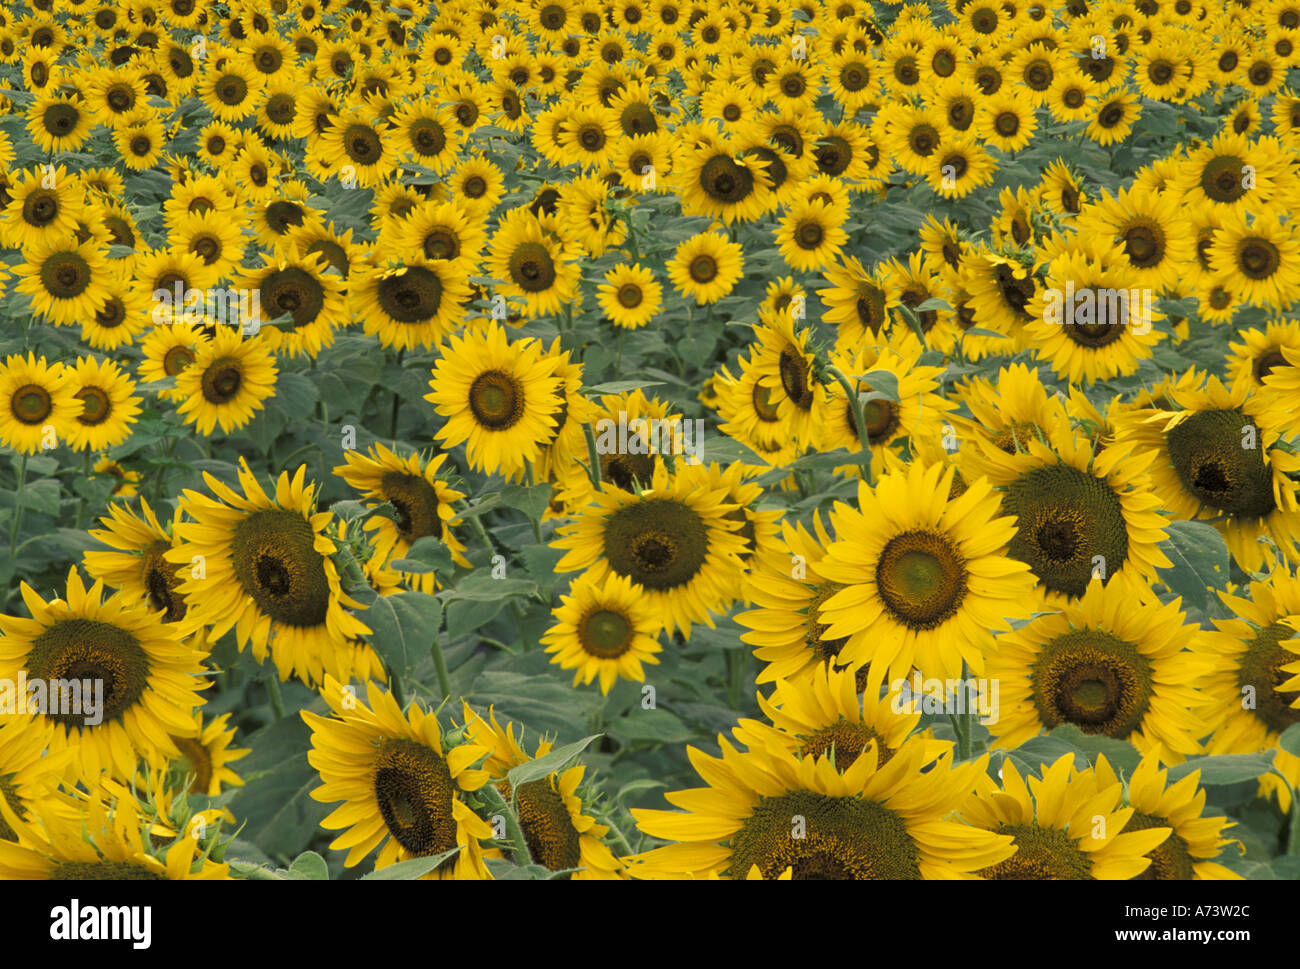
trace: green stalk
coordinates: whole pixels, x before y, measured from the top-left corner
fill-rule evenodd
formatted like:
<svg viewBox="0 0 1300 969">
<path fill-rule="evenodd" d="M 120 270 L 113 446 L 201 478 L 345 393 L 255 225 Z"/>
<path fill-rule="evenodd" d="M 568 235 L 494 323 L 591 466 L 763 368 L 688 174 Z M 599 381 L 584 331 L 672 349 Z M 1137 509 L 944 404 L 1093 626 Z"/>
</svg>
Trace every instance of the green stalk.
<svg viewBox="0 0 1300 969">
<path fill-rule="evenodd" d="M 431 650 L 432 656 L 435 666 L 439 687 L 442 693 L 444 700 L 450 697 L 451 693 L 448 670 L 439 639 L 435 632 Z"/>
<path fill-rule="evenodd" d="M 507 804 L 493 782 L 479 789 L 488 805 L 489 811 L 502 817 L 505 822 L 508 846 L 513 860 L 519 865 L 533 864 L 533 860 L 513 806 Z"/>
<path fill-rule="evenodd" d="M 23 508 L 20 499 L 25 487 L 28 461 L 28 454 L 23 454 L 20 458 L 16 488 L 14 493 L 15 497 L 15 506 L 14 517 L 11 523 L 9 546 L 9 555 L 11 562 L 14 558 L 15 550 L 22 520 Z"/>
<path fill-rule="evenodd" d="M 594 433 L 590 424 L 582 424 L 586 441 L 589 461 L 588 473 L 593 485 L 599 490 L 602 481 L 601 468 Z"/>
<path fill-rule="evenodd" d="M 285 711 L 280 689 L 278 675 L 276 671 L 272 670 L 266 681 L 271 706 L 275 715 L 275 719 L 279 720 L 283 719 L 285 715 Z"/>
<path fill-rule="evenodd" d="M 863 407 L 857 391 L 852 387 L 849 380 L 839 369 L 832 366 L 827 370 L 840 385 L 846 394 L 862 450 L 868 455 L 870 454 L 870 442 L 863 412 Z M 871 463 L 860 465 L 860 475 L 868 484 L 872 484 Z"/>
</svg>

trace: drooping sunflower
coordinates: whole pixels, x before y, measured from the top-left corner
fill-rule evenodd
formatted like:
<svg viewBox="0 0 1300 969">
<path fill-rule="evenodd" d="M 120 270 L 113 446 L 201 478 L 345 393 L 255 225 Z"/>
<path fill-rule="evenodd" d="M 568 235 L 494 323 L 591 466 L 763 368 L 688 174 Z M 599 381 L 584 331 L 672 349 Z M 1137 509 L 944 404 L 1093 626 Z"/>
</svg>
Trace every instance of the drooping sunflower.
<svg viewBox="0 0 1300 969">
<path fill-rule="evenodd" d="M 491 752 L 482 765 L 501 796 L 515 803 L 520 828 L 532 860 L 553 872 L 577 869 L 564 877 L 574 880 L 618 880 L 624 867 L 602 840 L 611 830 L 584 812 L 584 793 L 580 789 L 587 768 L 580 764 L 522 784 L 514 791 L 506 778 L 510 770 L 550 753 L 554 745 L 549 741 L 539 741 L 534 756 L 530 757 L 521 746 L 523 736 L 522 727 L 516 740 L 515 724 L 509 721 L 502 727 L 490 708 L 487 721 L 464 703 L 466 743 L 488 748 Z"/>
<path fill-rule="evenodd" d="M 862 755 L 873 756 L 883 767 L 913 735 L 926 747 L 925 764 L 952 752 L 953 743 L 933 739 L 930 731 L 917 731 L 921 718 L 920 711 L 897 710 L 893 696 L 875 698 L 858 694 L 854 672 L 822 666 L 814 668 L 811 677 L 794 681 L 778 680 L 770 698 L 758 693 L 758 703 L 769 723 L 741 717 L 732 734 L 749 748 L 774 747 L 804 758 L 830 755 L 837 771 L 844 772 Z"/>
<path fill-rule="evenodd" d="M 65 596 L 45 600 L 24 582 L 20 589 L 32 618 L 0 617 L 0 676 L 12 682 L 21 671 L 30 684 L 40 681 L 50 691 L 54 680 L 100 681 L 103 685 L 100 710 L 89 709 L 83 695 L 80 712 L 67 695 L 58 704 L 46 693 L 47 708 L 38 718 L 55 725 L 50 748 L 54 752 L 76 747 L 75 770 L 89 779 L 106 772 L 125 779 L 134 775 L 138 757 L 157 767 L 179 754 L 169 737 L 192 731 L 192 711 L 202 703 L 197 693 L 209 684 L 202 678 L 203 653 L 185 642 L 176 626 L 164 624 L 158 614 L 134 609 L 138 597 L 119 593 L 103 599 L 103 582 L 96 581 L 88 591 L 75 567 L 69 570 Z"/>
<path fill-rule="evenodd" d="M 857 257 L 846 257 L 841 265 L 831 267 L 823 274 L 830 286 L 821 290 L 818 295 L 826 306 L 825 320 L 837 326 L 836 343 L 837 350 L 857 344 L 869 335 L 874 341 L 890 324 L 890 300 L 876 273 L 867 270 Z"/>
<path fill-rule="evenodd" d="M 337 568 L 331 558 L 337 547 L 325 530 L 333 516 L 329 512 L 312 513 L 315 485 L 304 485 L 305 465 L 279 476 L 274 497 L 268 496 L 242 458 L 238 478 L 242 494 L 205 472 L 204 481 L 217 499 L 186 489 L 179 505 L 191 520 L 174 525 L 174 548 L 164 553 L 165 560 L 182 567 L 178 592 L 185 597 L 186 613 L 176 622 L 188 633 L 207 628 L 213 642 L 233 628 L 240 648 L 250 647 L 257 662 L 265 660 L 268 648 L 282 682 L 294 673 L 307 682 L 319 682 L 325 672 L 347 677 L 352 642 L 371 631 L 349 611 L 360 607 L 342 589 Z"/>
<path fill-rule="evenodd" d="M 132 395 L 136 385 L 112 360 L 98 361 L 88 355 L 77 359 L 70 384 L 74 395 L 82 404 L 82 410 L 69 425 L 68 445 L 77 450 L 101 451 L 122 443 L 129 438 L 140 411 L 141 398 Z"/>
<path fill-rule="evenodd" d="M 58 802 L 57 793 L 77 754 L 75 747 L 66 747 L 57 754 L 47 752 L 55 726 L 36 717 L 6 716 L 0 723 L 0 800 L 21 819 L 27 819 L 34 807 Z M 14 830 L 0 816 L 0 844 L 14 841 L 16 837 Z"/>
<path fill-rule="evenodd" d="M 509 343 L 504 328 L 493 321 L 485 330 L 450 337 L 428 383 L 432 391 L 424 396 L 448 422 L 434 436 L 448 448 L 465 443 L 470 466 L 488 473 L 513 474 L 539 458 L 542 446 L 550 440 L 558 425 L 556 414 L 561 402 L 559 378 L 554 374 L 560 359 L 545 354 L 540 343 L 531 338 Z"/>
<path fill-rule="evenodd" d="M 1173 830 L 1167 839 L 1147 854 L 1152 864 L 1136 878 L 1144 880 L 1239 880 L 1241 876 L 1212 861 L 1232 840 L 1223 836 L 1224 831 L 1235 823 L 1224 817 L 1201 817 L 1206 801 L 1206 790 L 1199 787 L 1201 771 L 1195 770 L 1174 784 L 1168 783 L 1168 770 L 1161 767 L 1155 757 L 1148 755 L 1136 766 L 1125 787 L 1125 803 L 1135 809 L 1121 833 L 1167 826 Z M 1099 756 L 1095 768 L 1099 786 L 1106 788 L 1119 782 L 1119 777 L 1104 756 Z"/>
<path fill-rule="evenodd" d="M 1267 580 L 1250 582 L 1249 597 L 1217 593 L 1234 618 L 1214 621 L 1215 631 L 1204 634 L 1206 650 L 1219 660 L 1217 668 L 1198 683 L 1205 703 L 1199 708 L 1207 753 L 1214 755 L 1277 751 L 1272 765 L 1283 776 L 1271 772 L 1260 775 L 1260 794 L 1266 797 L 1276 796 L 1283 812 L 1292 809 L 1291 788 L 1300 785 L 1300 758 L 1279 747 L 1280 734 L 1300 721 L 1300 637 L 1300 580 L 1287 568 L 1278 568 Z"/>
<path fill-rule="evenodd" d="M 245 338 L 237 327 L 221 326 L 210 340 L 200 346 L 192 364 L 181 371 L 176 378 L 176 397 L 182 401 L 177 410 L 187 424 L 193 424 L 206 437 L 219 425 L 225 434 L 245 426 L 273 395 L 278 371 L 269 343 L 259 336 Z"/>
<path fill-rule="evenodd" d="M 827 579 L 820 571 L 826 548 L 832 540 L 819 516 L 814 515 L 812 534 L 800 522 L 781 521 L 781 538 L 773 543 L 771 550 L 759 554 L 757 561 L 745 576 L 745 596 L 755 608 L 735 615 L 735 622 L 749 630 L 741 634 L 741 640 L 754 648 L 754 656 L 765 665 L 756 678 L 758 684 L 781 681 L 801 682 L 825 665 L 837 671 L 863 667 L 864 663 L 841 664 L 839 654 L 847 640 L 823 638 L 826 628 L 820 607 L 844 586 Z"/>
<path fill-rule="evenodd" d="M 662 623 L 645 597 L 641 587 L 620 574 L 610 574 L 600 583 L 584 575 L 578 578 L 553 612 L 555 622 L 540 640 L 552 656 L 551 662 L 566 670 L 575 669 L 573 685 L 589 684 L 598 677 L 601 693 L 606 695 L 620 677 L 634 682 L 644 682 L 643 664 L 659 664 L 660 644 L 657 639 Z"/>
<path fill-rule="evenodd" d="M 552 546 L 567 551 L 556 567 L 557 571 L 587 570 L 594 582 L 600 583 L 613 572 L 645 588 L 644 597 L 670 633 L 679 629 L 688 639 L 693 622 L 713 626 L 710 612 L 720 609 L 731 591 L 733 569 L 737 569 L 746 544 L 739 532 L 740 523 L 726 516 L 737 507 L 727 501 L 726 489 L 713 487 L 704 467 L 679 464 L 677 473 L 670 477 L 664 464 L 656 467 L 650 487 L 636 495 L 604 482 L 593 503 L 580 510 L 575 520 L 561 529 Z"/>
<path fill-rule="evenodd" d="M 708 304 L 716 302 L 730 292 L 743 275 L 743 251 L 741 246 L 718 232 L 702 232 L 682 242 L 667 265 L 668 276 L 682 295 L 694 297 L 697 303 Z"/>
<path fill-rule="evenodd" d="M 649 835 L 677 842 L 626 859 L 631 877 L 641 878 L 719 875 L 730 879 L 745 878 L 756 865 L 760 877 L 773 880 L 790 868 L 794 879 L 887 880 L 962 879 L 1005 860 L 1013 853 L 1011 837 L 980 830 L 948 818 L 967 799 L 987 759 L 956 765 L 945 755 L 926 771 L 931 749 L 918 739 L 904 743 L 885 764 L 861 755 L 845 771 L 838 771 L 830 754 L 799 756 L 770 746 L 741 753 L 720 735 L 721 758 L 714 758 L 688 745 L 687 756 L 708 786 L 665 794 L 665 800 L 685 811 L 632 809 L 640 829 Z M 801 838 L 790 835 L 802 819 Z"/>
<path fill-rule="evenodd" d="M 83 405 L 76 397 L 72 371 L 59 362 L 48 364 L 43 356 L 38 359 L 30 350 L 26 357 L 11 354 L 0 367 L 0 443 L 22 454 L 33 454 L 41 450 L 52 448 L 69 436 Z"/>
<path fill-rule="evenodd" d="M 984 668 L 984 650 L 992 645 L 993 631 L 1006 628 L 1009 620 L 1028 616 L 1034 599 L 1033 578 L 1028 566 L 1004 552 L 1015 534 L 1014 519 L 999 516 L 998 500 L 986 478 L 974 481 L 959 496 L 949 499 L 955 469 L 916 461 L 905 470 L 884 475 L 873 489 L 861 481 L 856 509 L 837 502 L 830 515 L 836 537 L 819 566 L 821 574 L 845 587 L 819 606 L 824 639 L 848 638 L 840 653 L 846 660 L 869 663 L 867 684 L 875 688 L 886 678 L 905 678 L 915 665 L 928 676 L 963 677 L 963 662 L 979 676 Z"/>
<path fill-rule="evenodd" d="M 229 866 L 208 859 L 199 839 L 190 836 L 158 838 L 133 798 L 107 803 L 104 798 L 90 797 L 77 802 L 62 794 L 58 800 L 46 801 L 34 808 L 31 818 L 21 821 L 0 797 L 0 813 L 15 833 L 16 841 L 0 841 L 0 877 L 9 880 L 95 881 L 180 880 L 229 880 Z"/>
<path fill-rule="evenodd" d="M 115 502 L 108 505 L 109 516 L 99 519 L 106 528 L 90 531 L 91 536 L 117 551 L 87 550 L 83 555 L 83 563 L 89 575 L 128 596 L 147 599 L 150 610 L 161 612 L 163 622 L 173 622 L 184 616 L 185 600 L 177 591 L 180 582 L 179 567 L 163 558 L 163 554 L 173 547 L 171 532 L 162 526 L 147 500 L 141 499 L 143 520 L 124 503 Z"/>
<path fill-rule="evenodd" d="M 460 522 L 453 507 L 455 502 L 465 497 L 464 493 L 449 486 L 437 473 L 448 457 L 444 453 L 426 461 L 417 454 L 401 457 L 380 443 L 375 443 L 367 456 L 352 450 L 345 452 L 345 464 L 334 467 L 334 472 L 373 503 L 390 502 L 396 511 L 395 521 L 376 515 L 369 517 L 364 529 L 374 533 L 375 562 L 382 563 L 401 558 L 419 538 L 430 536 L 445 544 L 454 563 L 468 568 L 471 563 L 464 556 L 465 546 L 450 529 Z M 407 575 L 416 588 L 431 594 L 438 586 L 433 572 Z"/>
<path fill-rule="evenodd" d="M 323 784 L 309 793 L 323 803 L 344 802 L 321 822 L 329 830 L 348 829 L 331 843 L 331 849 L 349 849 L 344 865 L 352 868 L 378 847 L 376 870 L 404 861 L 460 849 L 425 879 L 488 879 L 480 842 L 492 838 L 494 829 L 471 811 L 461 793 L 476 790 L 490 781 L 486 771 L 472 767 L 490 753 L 487 747 L 469 743 L 447 744 L 437 718 L 414 705 L 404 714 L 391 694 L 368 683 L 366 706 L 353 690 L 330 677 L 325 680 L 323 695 L 334 716 L 326 718 L 305 710 L 300 714 L 313 731 L 309 762 L 319 773 Z"/>
<path fill-rule="evenodd" d="M 1122 413 L 1116 420 L 1117 437 L 1156 454 L 1149 471 L 1157 494 L 1177 520 L 1207 519 L 1221 532 L 1235 561 L 1247 572 L 1259 572 L 1275 555 L 1259 540 L 1265 536 L 1286 555 L 1295 557 L 1300 539 L 1300 497 L 1290 473 L 1300 469 L 1300 460 L 1277 445 L 1287 418 L 1269 409 L 1270 401 L 1252 393 L 1250 382 L 1242 380 L 1227 388 L 1217 377 L 1188 372 L 1178 388 L 1168 391 L 1174 411 L 1149 406 Z"/>
<path fill-rule="evenodd" d="M 1140 596 L 1119 586 L 1105 587 L 1094 578 L 1080 600 L 1062 605 L 1061 611 L 1038 617 L 1026 626 L 1000 637 L 996 657 L 989 658 L 989 677 L 1000 679 L 1002 708 L 997 722 L 989 725 L 998 747 L 1014 748 L 1039 733 L 1069 722 L 1088 734 L 1100 734 L 1127 741 L 1169 765 L 1201 750 L 1197 737 L 1204 725 L 1197 710 L 1203 700 L 1191 684 L 1215 668 L 1202 644 L 1198 626 L 1187 624 L 1178 599 L 1162 606 L 1148 593 Z"/>
<path fill-rule="evenodd" d="M 1033 775 L 1023 778 L 1012 759 L 1003 760 L 1000 786 L 987 773 L 976 777 L 977 791 L 960 809 L 964 818 L 983 829 L 1013 837 L 1015 850 L 1011 857 L 977 873 L 987 880 L 1126 880 L 1139 876 L 1151 865 L 1147 854 L 1160 846 L 1172 830 L 1167 826 L 1124 831 L 1135 809 L 1121 806 L 1122 784 L 1113 781 L 1113 772 L 1108 772 L 1105 785 L 1095 769 L 1076 770 L 1072 755 L 1068 754 L 1043 769 L 1041 778 Z"/>
<path fill-rule="evenodd" d="M 1016 532 L 1009 545 L 1009 555 L 1029 565 L 1049 603 L 1081 597 L 1094 578 L 1139 592 L 1157 580 L 1157 570 L 1173 565 L 1158 547 L 1167 538 L 1159 499 L 1147 475 L 1155 455 L 1126 444 L 1108 446 L 1097 452 L 1089 439 L 1057 423 L 1043 437 L 1029 433 L 1018 435 L 1010 452 L 996 443 L 983 440 L 969 456 L 970 471 L 985 475 L 1002 493 L 1002 512 L 1017 519 Z"/>
<path fill-rule="evenodd" d="M 180 753 L 180 757 L 170 765 L 181 779 L 192 778 L 188 788 L 189 793 L 216 797 L 225 788 L 242 786 L 245 781 L 228 765 L 250 753 L 252 749 L 231 747 L 237 728 L 228 726 L 229 712 L 205 721 L 201 711 L 195 711 L 193 732 L 184 737 L 172 737 Z"/>
<path fill-rule="evenodd" d="M 807 329 L 796 332 L 791 313 L 768 314 L 755 329 L 756 342 L 752 345 L 750 357 L 741 361 L 742 373 L 753 370 L 760 374 L 758 385 L 768 390 L 767 402 L 776 408 L 778 419 L 786 433 L 799 443 L 811 443 L 824 412 L 828 399 L 827 389 L 814 375 L 814 356 L 808 349 L 810 333 Z"/>
</svg>

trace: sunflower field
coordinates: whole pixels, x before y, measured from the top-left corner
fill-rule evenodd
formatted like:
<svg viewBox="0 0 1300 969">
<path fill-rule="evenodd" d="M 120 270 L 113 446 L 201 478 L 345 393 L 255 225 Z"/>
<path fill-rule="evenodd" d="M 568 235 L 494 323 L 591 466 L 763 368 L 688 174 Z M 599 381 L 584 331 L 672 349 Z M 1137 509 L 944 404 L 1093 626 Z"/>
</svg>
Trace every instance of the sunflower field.
<svg viewBox="0 0 1300 969">
<path fill-rule="evenodd" d="M 0 25 L 0 879 L 432 879 L 1296 879 L 1300 857 L 1300 319 L 1300 0 L 228 0 L 3 0 Z"/>
</svg>

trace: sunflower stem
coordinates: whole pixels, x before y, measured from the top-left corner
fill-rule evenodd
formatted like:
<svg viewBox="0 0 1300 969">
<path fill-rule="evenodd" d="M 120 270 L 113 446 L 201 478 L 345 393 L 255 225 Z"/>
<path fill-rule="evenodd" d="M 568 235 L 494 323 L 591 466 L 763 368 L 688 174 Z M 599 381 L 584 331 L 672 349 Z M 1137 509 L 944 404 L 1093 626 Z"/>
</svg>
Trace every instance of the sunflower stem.
<svg viewBox="0 0 1300 969">
<path fill-rule="evenodd" d="M 449 674 L 439 638 L 435 630 L 431 648 L 431 652 L 435 667 L 439 688 L 444 700 L 449 699 L 451 694 Z"/>
<path fill-rule="evenodd" d="M 589 461 L 588 472 L 591 481 L 594 487 L 599 490 L 602 479 L 598 452 L 593 429 L 589 423 L 584 423 L 582 427 L 586 441 Z"/>
<path fill-rule="evenodd" d="M 14 518 L 11 523 L 9 545 L 9 559 L 13 562 L 18 536 L 20 531 L 24 505 L 20 501 L 25 487 L 28 461 L 28 454 L 23 454 L 20 459 L 17 475 L 17 482 L 14 494 L 15 500 Z"/>
<path fill-rule="evenodd" d="M 395 441 L 399 415 L 401 398 L 396 388 L 393 391 L 393 397 L 390 422 L 390 438 Z M 404 348 L 399 348 L 397 356 L 397 364 L 400 369 L 404 355 Z"/>
<path fill-rule="evenodd" d="M 728 677 L 728 692 L 729 706 L 734 710 L 740 711 L 742 688 L 747 666 L 748 655 L 746 650 L 737 648 L 728 651 L 727 655 Z"/>
<path fill-rule="evenodd" d="M 858 394 L 852 387 L 847 377 L 837 367 L 831 366 L 826 370 L 840 385 L 844 391 L 851 410 L 861 449 L 867 458 L 866 463 L 859 465 L 860 475 L 868 484 L 872 484 L 872 475 L 870 457 L 870 441 L 866 426 L 862 403 Z"/>
<path fill-rule="evenodd" d="M 386 663 L 385 670 L 389 683 L 391 693 L 400 710 L 405 708 L 405 699 L 403 683 L 401 677 L 394 669 L 391 665 Z"/>
<path fill-rule="evenodd" d="M 495 784 L 489 783 L 480 789 L 490 811 L 503 819 L 507 836 L 505 840 L 513 860 L 521 866 L 534 863 L 532 857 L 518 820 L 513 804 L 507 804 Z M 512 791 L 512 802 L 517 791 Z"/>
<path fill-rule="evenodd" d="M 285 715 L 285 711 L 280 689 L 278 674 L 272 670 L 266 681 L 268 694 L 271 706 L 277 721 L 283 719 Z"/>
<path fill-rule="evenodd" d="M 81 497 L 78 501 L 74 527 L 77 531 L 82 529 L 87 499 Z M 91 475 L 90 451 L 88 447 L 83 454 L 83 479 L 88 480 Z"/>
</svg>

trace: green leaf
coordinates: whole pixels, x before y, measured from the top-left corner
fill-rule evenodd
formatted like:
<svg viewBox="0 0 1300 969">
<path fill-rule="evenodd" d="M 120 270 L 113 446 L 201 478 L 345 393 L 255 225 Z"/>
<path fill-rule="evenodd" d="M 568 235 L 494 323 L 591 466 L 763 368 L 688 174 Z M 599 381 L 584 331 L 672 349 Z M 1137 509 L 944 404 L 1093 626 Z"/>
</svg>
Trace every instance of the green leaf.
<svg viewBox="0 0 1300 969">
<path fill-rule="evenodd" d="M 468 576 L 457 586 L 443 591 L 440 596 L 448 602 L 460 600 L 477 601 L 493 601 L 513 596 L 532 596 L 538 593 L 537 584 L 529 580 L 505 578 L 496 579 L 490 575 L 477 574 Z"/>
<path fill-rule="evenodd" d="M 1245 754 L 1202 756 L 1190 757 L 1182 763 L 1169 769 L 1168 778 L 1172 784 L 1196 770 L 1201 770 L 1199 786 L 1224 786 L 1254 779 L 1273 770 L 1273 751 L 1263 754 Z"/>
<path fill-rule="evenodd" d="M 861 375 L 858 379 L 868 384 L 870 388 L 869 392 L 861 393 L 859 396 L 868 400 L 875 399 L 882 399 L 896 403 L 899 403 L 898 380 L 895 374 L 886 370 L 873 370 Z"/>
<path fill-rule="evenodd" d="M 437 868 L 446 861 L 455 856 L 461 849 L 461 845 L 439 854 L 397 863 L 363 876 L 361 880 L 417 880 Z"/>
<path fill-rule="evenodd" d="M 1050 732 L 1049 736 L 1059 739 L 1083 752 L 1092 764 L 1096 764 L 1098 755 L 1104 755 L 1112 767 L 1126 776 L 1132 775 L 1141 759 L 1141 754 L 1130 743 L 1101 734 L 1087 735 L 1074 724 L 1063 724 Z"/>
<path fill-rule="evenodd" d="M 281 372 L 278 377 L 275 389 L 274 400 L 290 417 L 302 420 L 309 420 L 315 418 L 315 408 L 318 398 L 317 384 L 302 374 L 293 372 Z"/>
<path fill-rule="evenodd" d="M 550 483 L 543 483 L 530 486 L 524 485 L 509 485 L 502 489 L 501 498 L 504 504 L 522 511 L 531 521 L 539 522 L 551 499 L 552 489 Z"/>
<path fill-rule="evenodd" d="M 1300 757 L 1300 722 L 1289 726 L 1280 736 L 1278 742 L 1278 746 L 1284 751 L 1294 756 Z"/>
<path fill-rule="evenodd" d="M 285 873 L 285 877 L 294 880 L 329 880 L 328 867 L 324 859 L 317 853 L 313 851 L 307 851 L 299 855 Z"/>
<path fill-rule="evenodd" d="M 517 794 L 519 786 L 546 777 L 564 768 L 577 757 L 594 741 L 604 735 L 596 734 L 554 750 L 543 756 L 532 760 L 511 769 L 506 776 L 513 792 Z"/>
<path fill-rule="evenodd" d="M 1223 588 L 1229 576 L 1229 560 L 1227 547 L 1220 533 L 1213 527 L 1203 522 L 1181 521 L 1166 525 L 1170 537 L 1159 546 L 1173 564 L 1171 568 L 1157 570 L 1161 580 L 1174 594 L 1181 596 L 1186 604 L 1206 613 L 1209 603 L 1208 587 Z"/>
<path fill-rule="evenodd" d="M 35 512 L 57 518 L 59 514 L 61 491 L 58 479 L 47 478 L 27 483 L 17 495 L 17 502 L 22 507 Z"/>
<path fill-rule="evenodd" d="M 641 380 L 624 380 L 607 382 L 583 388 L 583 392 L 589 394 L 619 394 L 651 387 L 664 386 L 661 382 Z"/>
<path fill-rule="evenodd" d="M 670 743 L 683 743 L 695 739 L 695 731 L 674 714 L 664 709 L 644 709 L 636 708 L 610 722 L 610 732 L 619 739 L 631 742 Z"/>
<path fill-rule="evenodd" d="M 425 535 L 416 540 L 401 559 L 390 562 L 388 567 L 401 572 L 419 574 L 431 572 L 445 576 L 452 574 L 453 568 L 450 550 L 443 540 L 431 535 Z"/>
<path fill-rule="evenodd" d="M 374 594 L 369 606 L 359 617 L 371 629 L 370 644 L 391 668 L 400 672 L 408 671 L 428 656 L 441 624 L 442 605 L 436 597 L 417 591 L 405 591 L 394 595 L 381 596 Z"/>
</svg>

